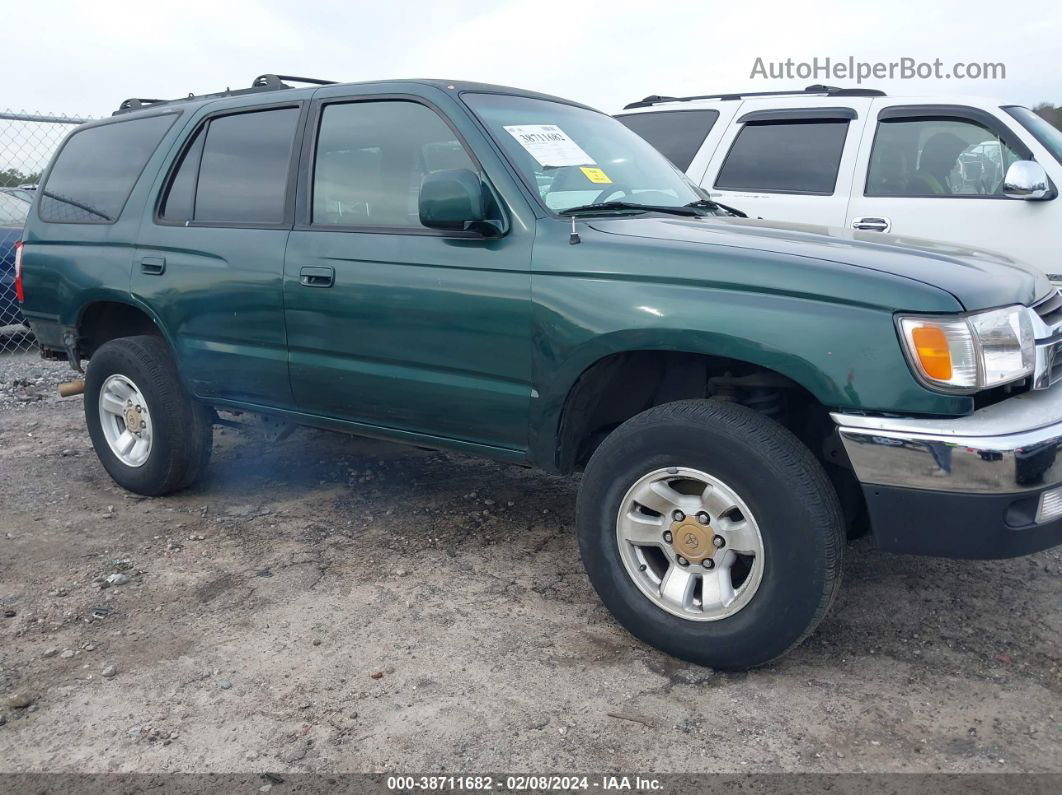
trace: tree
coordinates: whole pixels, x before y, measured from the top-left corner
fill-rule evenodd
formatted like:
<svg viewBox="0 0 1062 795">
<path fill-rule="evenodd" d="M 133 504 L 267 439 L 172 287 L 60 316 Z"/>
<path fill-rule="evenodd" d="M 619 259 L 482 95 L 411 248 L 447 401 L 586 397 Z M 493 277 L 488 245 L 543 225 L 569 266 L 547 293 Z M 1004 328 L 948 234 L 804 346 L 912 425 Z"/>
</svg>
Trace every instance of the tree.
<svg viewBox="0 0 1062 795">
<path fill-rule="evenodd" d="M 14 168 L 0 169 L 0 187 L 15 187 L 26 184 L 37 184 L 41 176 L 41 172 L 33 173 L 26 173 Z"/>
<path fill-rule="evenodd" d="M 1053 125 L 1062 131 L 1062 107 L 1058 107 L 1048 103 L 1041 103 L 1033 108 L 1034 112 Z"/>
</svg>

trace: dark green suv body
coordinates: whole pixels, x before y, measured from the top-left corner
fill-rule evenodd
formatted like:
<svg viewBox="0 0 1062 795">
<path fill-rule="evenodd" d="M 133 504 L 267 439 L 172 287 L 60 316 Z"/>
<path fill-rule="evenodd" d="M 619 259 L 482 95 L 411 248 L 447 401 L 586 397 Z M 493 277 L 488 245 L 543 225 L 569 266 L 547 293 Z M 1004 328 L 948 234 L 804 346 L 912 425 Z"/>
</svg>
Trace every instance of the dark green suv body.
<svg viewBox="0 0 1062 795">
<path fill-rule="evenodd" d="M 80 127 L 68 138 L 49 169 L 25 232 L 20 275 L 26 315 L 46 355 L 87 363 L 86 420 L 101 461 L 119 484 L 144 494 L 163 494 L 191 484 L 206 466 L 217 409 L 264 412 L 296 423 L 481 454 L 558 473 L 584 470 L 578 509 L 580 548 L 593 584 L 619 620 L 639 637 L 679 656 L 721 667 L 747 667 L 774 658 L 802 639 L 824 615 L 837 588 L 844 537 L 869 524 L 880 547 L 973 558 L 1023 554 L 1062 541 L 1062 475 L 1054 461 L 1062 420 L 1054 353 L 1062 303 L 1043 276 L 999 256 L 924 243 L 744 220 L 718 206 L 640 139 L 604 114 L 554 97 L 481 84 L 405 81 L 292 88 L 270 76 L 250 90 L 164 103 L 130 102 L 110 120 Z"/>
</svg>

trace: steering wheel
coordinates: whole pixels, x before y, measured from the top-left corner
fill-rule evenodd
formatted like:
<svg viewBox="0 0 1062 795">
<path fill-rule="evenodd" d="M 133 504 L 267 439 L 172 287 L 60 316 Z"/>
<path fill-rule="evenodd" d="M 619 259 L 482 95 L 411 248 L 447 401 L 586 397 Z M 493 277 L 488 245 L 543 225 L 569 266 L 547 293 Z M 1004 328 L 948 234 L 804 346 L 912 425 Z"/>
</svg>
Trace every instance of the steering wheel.
<svg viewBox="0 0 1062 795">
<path fill-rule="evenodd" d="M 629 198 L 631 191 L 629 187 L 623 183 L 614 183 L 604 187 L 594 200 L 594 203 L 599 203 L 615 199 L 617 194 L 621 194 L 625 197 Z"/>
</svg>

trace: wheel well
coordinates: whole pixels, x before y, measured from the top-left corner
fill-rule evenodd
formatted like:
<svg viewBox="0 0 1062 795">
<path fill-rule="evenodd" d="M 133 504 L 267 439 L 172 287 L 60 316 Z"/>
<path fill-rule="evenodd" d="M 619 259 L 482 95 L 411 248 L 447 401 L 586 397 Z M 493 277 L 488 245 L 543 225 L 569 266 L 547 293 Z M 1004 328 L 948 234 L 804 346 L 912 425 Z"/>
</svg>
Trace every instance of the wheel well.
<svg viewBox="0 0 1062 795">
<path fill-rule="evenodd" d="M 607 356 L 586 369 L 570 391 L 561 415 L 556 455 L 558 470 L 566 472 L 580 470 L 607 435 L 626 420 L 654 406 L 682 399 L 709 398 L 742 403 L 786 427 L 810 449 L 824 466 L 839 495 L 851 528 L 863 524 L 863 496 L 826 408 L 814 396 L 795 381 L 770 369 L 726 357 L 670 351 L 631 351 Z"/>
<path fill-rule="evenodd" d="M 142 335 L 150 335 L 161 336 L 159 329 L 151 317 L 141 310 L 128 304 L 117 302 L 98 302 L 87 306 L 82 312 L 78 324 L 77 348 L 81 357 L 90 358 L 95 351 L 106 342 L 123 337 Z"/>
</svg>

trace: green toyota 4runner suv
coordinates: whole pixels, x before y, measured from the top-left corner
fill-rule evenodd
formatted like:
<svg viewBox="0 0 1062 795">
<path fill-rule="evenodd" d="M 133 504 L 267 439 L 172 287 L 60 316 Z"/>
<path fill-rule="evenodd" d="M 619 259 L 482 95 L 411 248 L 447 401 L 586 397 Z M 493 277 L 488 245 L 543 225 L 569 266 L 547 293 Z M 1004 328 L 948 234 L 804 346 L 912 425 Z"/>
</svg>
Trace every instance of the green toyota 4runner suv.
<svg viewBox="0 0 1062 795">
<path fill-rule="evenodd" d="M 99 459 L 116 482 L 137 494 L 164 495 L 192 484 L 207 467 L 217 410 L 257 411 L 293 423 L 472 453 L 557 473 L 583 472 L 577 508 L 578 543 L 590 580 L 614 616 L 637 637 L 678 657 L 720 668 L 745 668 L 775 659 L 806 637 L 826 614 L 839 586 L 845 540 L 867 527 L 884 550 L 972 558 L 1022 555 L 1062 542 L 1062 384 L 1062 298 L 1043 275 L 1005 257 L 917 241 L 747 220 L 715 203 L 641 139 L 607 115 L 555 97 L 490 85 L 423 80 L 338 85 L 269 75 L 247 89 L 172 101 L 128 100 L 110 119 L 81 126 L 68 137 L 47 171 L 24 233 L 18 276 L 23 310 L 46 356 L 83 366 L 85 420 Z"/>
</svg>

